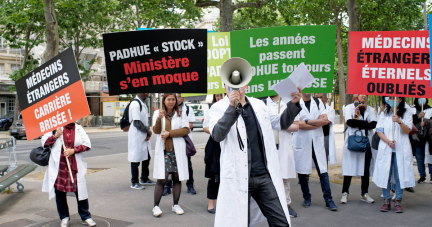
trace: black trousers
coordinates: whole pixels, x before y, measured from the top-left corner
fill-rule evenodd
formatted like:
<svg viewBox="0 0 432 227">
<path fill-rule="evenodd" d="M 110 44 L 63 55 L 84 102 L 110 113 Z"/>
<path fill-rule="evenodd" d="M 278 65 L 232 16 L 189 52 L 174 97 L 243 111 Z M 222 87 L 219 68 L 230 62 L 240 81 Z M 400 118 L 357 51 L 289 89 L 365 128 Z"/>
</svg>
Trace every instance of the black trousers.
<svg viewBox="0 0 432 227">
<path fill-rule="evenodd" d="M 327 201 L 332 200 L 331 189 L 329 181 L 329 177 L 327 172 L 325 173 L 321 173 L 316 157 L 314 149 L 312 144 L 312 157 L 313 161 L 315 164 L 318 174 L 320 178 L 320 182 L 323 194 L 323 196 L 326 202 Z M 304 199 L 311 199 L 311 194 L 309 189 L 308 180 L 308 174 L 298 174 L 300 184 Z"/>
<path fill-rule="evenodd" d="M 57 211 L 61 220 L 65 218 L 70 217 L 66 195 L 68 193 L 55 190 L 56 198 Z M 84 221 L 92 217 L 89 211 L 89 206 L 88 199 L 79 201 L 78 198 L 78 194 L 79 193 L 75 192 L 76 198 L 78 205 L 78 212 L 83 222 Z"/>
<path fill-rule="evenodd" d="M 369 149 L 365 154 L 364 173 L 364 174 L 361 178 L 361 194 L 363 195 L 368 192 L 370 175 L 370 167 L 372 156 L 371 149 Z M 352 176 L 344 176 L 343 186 L 342 193 L 346 193 L 345 192 L 349 194 L 349 190 L 352 178 Z"/>
<path fill-rule="evenodd" d="M 193 170 L 191 161 L 191 157 L 188 156 L 188 166 L 189 178 L 186 183 L 187 186 L 192 186 L 194 185 Z M 165 187 L 173 188 L 172 187 L 172 180 L 167 180 L 166 185 L 165 183 Z"/>
<path fill-rule="evenodd" d="M 249 181 L 248 189 L 249 203 L 248 221 L 250 224 L 250 200 L 251 196 L 257 203 L 261 211 L 266 218 L 270 227 L 285 227 L 290 226 L 284 212 L 271 178 L 269 174 L 259 176 L 251 177 L 250 176 Z"/>
<path fill-rule="evenodd" d="M 215 182 L 215 179 L 210 179 L 208 180 L 207 193 L 207 198 L 210 200 L 216 200 L 218 195 L 219 187 L 220 183 L 219 182 Z"/>
<path fill-rule="evenodd" d="M 148 160 L 142 161 L 141 169 L 142 167 L 141 174 L 141 179 L 144 183 L 145 182 L 149 179 L 149 166 L 151 158 L 150 155 L 149 156 Z M 139 183 L 138 176 L 139 178 L 139 169 L 140 163 L 138 162 L 131 162 L 131 172 L 132 176 L 131 180 L 132 184 L 137 183 Z"/>
</svg>

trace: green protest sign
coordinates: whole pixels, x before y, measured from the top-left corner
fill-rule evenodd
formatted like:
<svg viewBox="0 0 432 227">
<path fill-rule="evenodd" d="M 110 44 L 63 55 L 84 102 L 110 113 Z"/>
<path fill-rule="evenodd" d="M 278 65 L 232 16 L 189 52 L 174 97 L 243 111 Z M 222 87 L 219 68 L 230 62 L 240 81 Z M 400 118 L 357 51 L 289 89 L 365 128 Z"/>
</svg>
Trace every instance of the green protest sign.
<svg viewBox="0 0 432 227">
<path fill-rule="evenodd" d="M 203 95 L 212 94 L 217 94 L 226 93 L 219 74 L 220 68 L 224 62 L 230 58 L 230 32 L 215 32 L 213 33 L 208 33 L 208 38 L 207 61 L 207 83 L 208 81 L 207 90 L 207 94 L 191 93 L 183 93 L 181 97 L 187 97 Z"/>
<path fill-rule="evenodd" d="M 333 80 L 336 26 L 284 26 L 235 31 L 231 32 L 231 45 L 232 57 L 240 57 L 245 59 L 251 64 L 253 73 L 253 78 L 249 85 L 247 92 L 248 96 L 255 97 L 263 97 L 277 94 L 270 88 L 289 76 L 299 64 L 304 63 L 315 79 L 315 82 L 308 88 L 303 89 L 305 93 L 331 93 L 333 88 Z"/>
</svg>

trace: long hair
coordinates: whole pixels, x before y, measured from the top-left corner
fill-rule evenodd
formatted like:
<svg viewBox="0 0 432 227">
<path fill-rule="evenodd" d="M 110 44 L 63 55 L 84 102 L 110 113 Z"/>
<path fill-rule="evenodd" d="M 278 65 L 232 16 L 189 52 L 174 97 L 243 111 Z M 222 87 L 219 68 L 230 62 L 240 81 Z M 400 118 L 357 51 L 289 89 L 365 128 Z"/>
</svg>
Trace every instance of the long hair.
<svg viewBox="0 0 432 227">
<path fill-rule="evenodd" d="M 405 98 L 403 97 L 399 98 L 401 99 L 398 106 L 397 115 L 401 118 L 403 118 L 403 116 L 406 110 L 405 105 Z M 390 115 L 392 112 L 390 105 L 389 106 L 386 102 L 386 106 L 385 113 L 388 115 Z"/>
<path fill-rule="evenodd" d="M 213 96 L 212 105 L 217 102 L 216 99 L 216 94 L 213 94 Z M 222 95 L 223 98 L 224 96 L 224 94 L 220 94 Z"/>
<path fill-rule="evenodd" d="M 421 111 L 421 106 L 418 101 L 418 98 L 415 98 L 414 102 L 415 108 L 419 111 Z M 427 108 L 431 108 L 428 104 L 428 100 L 426 97 L 426 103 L 424 105 L 424 110 L 429 109 Z"/>
<path fill-rule="evenodd" d="M 165 101 L 167 97 L 173 95 L 175 98 L 175 104 L 173 108 L 173 111 L 178 113 L 176 114 L 179 116 L 181 116 L 181 112 L 178 106 L 178 104 L 177 95 L 174 93 L 165 93 L 163 96 L 162 103 L 162 107 L 166 114 L 168 112 L 167 109 L 166 104 L 165 106 Z"/>
</svg>

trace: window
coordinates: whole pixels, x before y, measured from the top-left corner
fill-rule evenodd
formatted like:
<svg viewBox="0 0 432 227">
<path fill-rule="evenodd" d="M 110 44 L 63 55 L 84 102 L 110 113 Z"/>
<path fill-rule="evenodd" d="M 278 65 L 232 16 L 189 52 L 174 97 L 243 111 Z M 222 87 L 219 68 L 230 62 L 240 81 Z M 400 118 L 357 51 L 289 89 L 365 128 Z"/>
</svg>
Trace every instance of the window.
<svg viewBox="0 0 432 227">
<path fill-rule="evenodd" d="M 5 68 L 4 64 L 0 63 L 0 76 L 4 76 L 5 75 L 4 68 Z"/>
<path fill-rule="evenodd" d="M 0 49 L 6 48 L 6 41 L 1 35 L 0 38 Z"/>
<path fill-rule="evenodd" d="M 14 113 L 15 97 L 13 96 L 8 96 L 7 99 L 7 114 L 12 114 Z"/>
<path fill-rule="evenodd" d="M 15 70 L 16 71 L 20 69 L 20 65 L 18 64 L 11 64 L 11 72 L 12 74 Z"/>
</svg>

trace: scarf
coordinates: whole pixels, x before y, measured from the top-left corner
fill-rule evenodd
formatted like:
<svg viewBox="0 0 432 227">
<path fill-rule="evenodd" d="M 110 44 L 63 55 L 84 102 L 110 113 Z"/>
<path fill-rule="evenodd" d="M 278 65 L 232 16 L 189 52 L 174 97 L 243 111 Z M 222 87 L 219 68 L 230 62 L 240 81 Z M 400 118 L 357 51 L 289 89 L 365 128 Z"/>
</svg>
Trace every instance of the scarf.
<svg viewBox="0 0 432 227">
<path fill-rule="evenodd" d="M 363 110 L 363 114 L 367 107 L 365 104 L 361 103 L 359 103 L 355 109 L 355 112 L 354 119 L 359 120 L 360 116 L 362 111 L 360 110 Z"/>
<path fill-rule="evenodd" d="M 74 149 L 75 135 L 75 123 L 71 123 L 65 126 L 64 127 L 63 134 L 63 138 L 65 145 L 66 148 L 69 149 Z M 75 154 L 69 157 L 69 159 L 70 165 L 72 170 L 78 172 L 76 159 Z M 62 156 L 64 157 L 63 153 L 62 151 Z"/>
<path fill-rule="evenodd" d="M 353 97 L 353 102 L 355 107 L 357 107 L 360 102 L 359 101 L 358 95 L 359 96 L 358 94 L 354 94 Z"/>
</svg>

